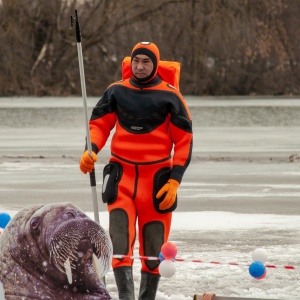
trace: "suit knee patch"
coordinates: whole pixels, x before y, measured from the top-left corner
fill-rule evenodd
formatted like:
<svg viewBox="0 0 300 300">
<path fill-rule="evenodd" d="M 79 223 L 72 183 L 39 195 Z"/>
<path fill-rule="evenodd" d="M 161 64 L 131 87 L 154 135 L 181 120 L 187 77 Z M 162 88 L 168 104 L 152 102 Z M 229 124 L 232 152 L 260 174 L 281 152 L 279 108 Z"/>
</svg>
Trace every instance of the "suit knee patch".
<svg viewBox="0 0 300 300">
<path fill-rule="evenodd" d="M 112 242 L 113 248 L 113 254 L 122 254 L 124 255 L 128 253 L 129 249 L 129 239 L 128 224 L 129 224 L 128 220 L 128 216 L 125 210 L 121 209 L 118 208 L 111 211 L 109 215 L 110 222 L 109 231 Z"/>
<path fill-rule="evenodd" d="M 158 257 L 160 253 L 162 245 L 163 245 L 164 241 L 164 226 L 162 222 L 156 221 L 154 222 L 150 222 L 146 224 L 143 228 L 143 235 L 144 255 L 147 256 L 151 256 Z M 145 263 L 150 270 L 153 270 L 158 267 L 159 263 L 159 261 L 146 260 Z"/>
</svg>

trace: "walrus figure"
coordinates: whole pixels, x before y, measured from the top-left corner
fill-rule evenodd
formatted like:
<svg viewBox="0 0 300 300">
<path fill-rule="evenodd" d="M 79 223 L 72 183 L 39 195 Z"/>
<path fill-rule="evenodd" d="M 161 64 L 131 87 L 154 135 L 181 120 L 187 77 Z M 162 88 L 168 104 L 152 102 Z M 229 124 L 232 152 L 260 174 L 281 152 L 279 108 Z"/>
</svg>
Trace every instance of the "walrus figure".
<svg viewBox="0 0 300 300">
<path fill-rule="evenodd" d="M 102 276 L 109 270 L 112 257 L 112 245 L 109 237 L 102 227 L 87 216 L 77 207 L 69 203 L 55 203 L 47 205 L 35 205 L 26 207 L 20 211 L 12 218 L 0 237 L 0 286 L 3 286 L 6 300 L 19 299 L 46 299 L 103 300 L 112 299 L 101 280 Z"/>
</svg>

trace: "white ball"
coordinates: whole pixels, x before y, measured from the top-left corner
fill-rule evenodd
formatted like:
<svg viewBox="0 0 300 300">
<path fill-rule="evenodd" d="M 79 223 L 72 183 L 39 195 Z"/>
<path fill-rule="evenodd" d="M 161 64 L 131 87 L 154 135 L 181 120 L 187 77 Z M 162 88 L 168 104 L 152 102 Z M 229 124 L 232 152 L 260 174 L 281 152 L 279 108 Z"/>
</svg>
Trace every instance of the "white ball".
<svg viewBox="0 0 300 300">
<path fill-rule="evenodd" d="M 268 259 L 267 255 L 267 251 L 265 249 L 261 248 L 258 248 L 253 251 L 252 256 L 253 261 L 259 261 L 263 263 L 265 263 Z"/>
<path fill-rule="evenodd" d="M 175 274 L 176 270 L 175 263 L 173 261 L 169 260 L 162 260 L 159 266 L 159 272 L 161 276 L 166 278 L 170 278 Z"/>
</svg>

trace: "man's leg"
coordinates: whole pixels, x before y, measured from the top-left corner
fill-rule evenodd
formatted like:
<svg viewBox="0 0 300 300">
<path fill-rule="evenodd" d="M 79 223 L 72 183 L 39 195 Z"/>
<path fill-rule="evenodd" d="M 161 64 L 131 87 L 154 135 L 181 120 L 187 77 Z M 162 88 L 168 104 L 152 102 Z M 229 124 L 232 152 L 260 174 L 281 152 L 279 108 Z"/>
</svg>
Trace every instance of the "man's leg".
<svg viewBox="0 0 300 300">
<path fill-rule="evenodd" d="M 125 267 L 118 267 L 113 269 L 114 275 L 118 290 L 119 299 L 124 300 L 135 300 L 134 286 L 132 270 L 132 267 L 128 267 L 124 266 Z"/>
<path fill-rule="evenodd" d="M 172 216 L 172 212 L 162 213 L 157 211 L 154 206 L 153 192 L 154 188 L 154 176 L 158 170 L 159 170 L 163 167 L 169 166 L 169 162 L 162 163 L 164 164 L 145 166 L 139 166 L 139 180 L 138 191 L 136 199 L 136 205 L 138 213 L 139 236 L 140 250 L 140 256 L 151 256 L 158 257 L 160 253 L 163 244 L 168 241 L 170 230 Z M 142 260 L 140 291 L 138 300 L 154 300 L 155 298 L 160 278 L 158 268 L 160 261 L 158 260 Z"/>
<path fill-rule="evenodd" d="M 130 245 L 130 238 L 131 234 L 129 232 L 129 218 L 126 211 L 122 209 L 115 209 L 110 212 L 110 234 L 112 239 L 113 249 L 113 254 L 128 255 L 132 255 L 132 251 Z M 113 269 L 116 283 L 118 288 L 119 298 L 123 300 L 135 300 L 134 291 L 134 286 L 132 270 L 132 260 L 126 259 L 117 259 L 113 258 Z"/>
<path fill-rule="evenodd" d="M 118 195 L 116 201 L 113 203 L 108 205 L 109 215 L 109 231 L 113 246 L 113 254 L 122 255 L 133 255 L 134 244 L 136 237 L 136 221 L 137 215 L 134 201 L 132 198 L 134 191 L 134 180 L 131 179 L 135 174 L 135 170 L 133 166 L 123 165 L 123 174 L 118 186 Z M 127 258 L 113 258 L 112 265 L 120 299 L 125 300 L 135 300 L 134 291 L 134 284 L 132 270 L 133 259 Z"/>
<path fill-rule="evenodd" d="M 155 274 L 141 271 L 141 278 L 140 287 L 139 296 L 138 300 L 154 300 L 155 298 L 159 282 L 160 276 L 160 275 Z"/>
</svg>

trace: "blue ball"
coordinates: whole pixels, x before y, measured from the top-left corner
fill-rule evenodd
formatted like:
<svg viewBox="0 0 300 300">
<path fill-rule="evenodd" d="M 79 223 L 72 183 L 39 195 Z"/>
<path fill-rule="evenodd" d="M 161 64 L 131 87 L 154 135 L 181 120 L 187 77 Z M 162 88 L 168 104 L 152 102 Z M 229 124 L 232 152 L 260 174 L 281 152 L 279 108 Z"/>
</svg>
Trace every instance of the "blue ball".
<svg viewBox="0 0 300 300">
<path fill-rule="evenodd" d="M 251 276 L 255 278 L 259 278 L 263 276 L 265 273 L 265 267 L 263 263 L 259 261 L 254 261 L 249 267 L 249 272 Z"/>
<path fill-rule="evenodd" d="M 5 228 L 8 223 L 9 222 L 11 218 L 9 214 L 4 212 L 0 212 L 0 228 Z"/>
<path fill-rule="evenodd" d="M 166 260 L 165 259 L 161 252 L 160 251 L 159 256 L 160 261 Z"/>
</svg>

